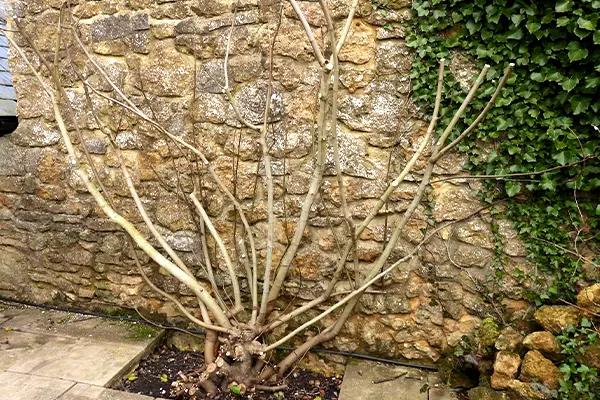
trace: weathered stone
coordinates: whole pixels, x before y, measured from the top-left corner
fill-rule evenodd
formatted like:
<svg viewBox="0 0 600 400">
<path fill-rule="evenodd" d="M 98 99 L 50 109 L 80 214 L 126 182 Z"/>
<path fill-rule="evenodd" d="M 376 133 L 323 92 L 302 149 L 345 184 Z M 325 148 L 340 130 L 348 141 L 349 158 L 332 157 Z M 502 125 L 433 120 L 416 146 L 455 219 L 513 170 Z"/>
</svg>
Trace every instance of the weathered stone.
<svg viewBox="0 0 600 400">
<path fill-rule="evenodd" d="M 364 64 L 372 60 L 375 55 L 375 50 L 373 46 L 375 31 L 372 27 L 360 20 L 357 20 L 353 22 L 349 35 L 347 37 L 346 42 L 339 55 L 340 61 L 345 61 L 357 64 Z"/>
<path fill-rule="evenodd" d="M 164 196 L 157 202 L 156 211 L 156 217 L 158 222 L 166 228 L 174 232 L 184 230 L 193 230 L 195 227 L 188 209 L 180 206 L 180 202 L 178 201 L 176 196 Z"/>
<path fill-rule="evenodd" d="M 101 54 L 122 55 L 129 51 L 141 53 L 147 52 L 147 47 L 149 40 L 149 29 L 148 14 L 140 14 L 116 15 L 98 19 L 90 26 L 90 35 L 93 42 L 93 47 L 95 51 Z"/>
<path fill-rule="evenodd" d="M 449 68 L 453 76 L 464 91 L 468 91 L 473 83 L 479 71 L 474 60 L 469 57 L 462 52 L 452 52 Z"/>
<path fill-rule="evenodd" d="M 468 391 L 469 400 L 507 400 L 507 393 L 500 391 L 496 391 L 492 389 L 488 386 L 480 386 L 473 388 Z"/>
<path fill-rule="evenodd" d="M 494 370 L 491 380 L 491 387 L 494 389 L 506 389 L 509 385 L 511 381 L 515 378 L 522 360 L 519 355 L 515 353 L 505 351 L 501 351 L 496 354 L 496 358 L 493 366 Z"/>
<path fill-rule="evenodd" d="M 454 247 L 454 250 L 452 256 L 452 260 L 460 266 L 463 267 L 484 267 L 490 263 L 494 257 L 494 253 L 490 250 L 461 243 L 457 243 Z"/>
<path fill-rule="evenodd" d="M 549 400 L 557 398 L 557 391 L 549 389 L 548 387 L 538 383 L 526 383 L 515 379 L 510 381 L 508 388 L 509 395 L 512 400 Z"/>
<path fill-rule="evenodd" d="M 410 51 L 404 41 L 394 40 L 388 40 L 381 42 L 377 49 L 376 56 L 376 64 L 378 72 L 384 74 L 407 74 L 410 70 L 412 62 L 412 56 Z"/>
<path fill-rule="evenodd" d="M 194 1 L 191 10 L 196 14 L 201 17 L 206 16 L 210 16 L 221 15 L 226 13 L 230 11 L 232 6 L 235 3 L 231 0 L 217 0 L 213 1 L 198 0 Z"/>
<path fill-rule="evenodd" d="M 498 233 L 502 239 L 503 247 L 504 252 L 510 256 L 523 257 L 527 255 L 526 249 L 521 241 L 518 236 L 518 233 L 514 229 L 511 222 L 506 220 L 498 221 Z"/>
<path fill-rule="evenodd" d="M 218 94 L 204 93 L 198 93 L 196 96 L 196 100 L 192 106 L 192 117 L 195 122 L 207 122 L 217 124 L 224 123 L 233 112 L 229 105 L 222 95 Z"/>
<path fill-rule="evenodd" d="M 200 65 L 196 73 L 196 90 L 201 93 L 215 93 L 224 94 L 226 83 L 231 88 L 233 82 L 231 76 L 228 75 L 230 81 L 226 82 L 223 67 L 223 62 L 220 60 L 208 60 Z"/>
<path fill-rule="evenodd" d="M 560 352 L 561 348 L 556 338 L 552 333 L 545 331 L 538 332 L 534 332 L 526 336 L 523 341 L 523 345 L 530 350 L 536 350 L 542 353 L 546 356 L 552 359 L 560 358 Z"/>
<path fill-rule="evenodd" d="M 557 305 L 551 306 L 545 305 L 536 310 L 534 317 L 539 324 L 547 330 L 554 333 L 558 333 L 570 326 L 576 326 L 581 318 L 580 312 L 575 307 L 569 306 L 561 306 Z"/>
<path fill-rule="evenodd" d="M 454 234 L 457 239 L 465 243 L 482 248 L 490 249 L 494 248 L 493 236 L 489 225 L 480 219 L 475 218 L 455 225 L 453 231 Z"/>
<path fill-rule="evenodd" d="M 151 47 L 150 52 L 148 57 L 143 59 L 140 65 L 140 74 L 143 79 L 143 86 L 146 91 L 153 94 L 163 96 L 181 96 L 191 92 L 193 86 L 194 68 L 193 59 L 177 51 L 173 48 L 164 44 L 156 44 Z"/>
<path fill-rule="evenodd" d="M 557 366 L 554 365 L 551 361 L 546 358 L 537 350 L 530 350 L 524 357 L 523 362 L 521 367 L 520 380 L 527 382 L 536 382 L 544 385 L 551 389 L 558 389 L 560 380 L 562 375 Z"/>
<path fill-rule="evenodd" d="M 290 58 L 296 60 L 300 60 L 306 62 L 313 62 L 314 58 L 312 56 L 312 48 L 305 32 L 300 25 L 287 23 L 283 21 L 279 31 L 279 34 L 275 43 L 274 54 Z M 322 38 L 320 31 L 316 31 L 315 35 L 318 41 Z"/>
<path fill-rule="evenodd" d="M 577 305 L 582 308 L 585 312 L 590 314 L 595 313 L 597 314 L 600 313 L 600 283 L 596 283 L 581 290 L 577 296 Z"/>
<path fill-rule="evenodd" d="M 31 146 L 32 147 L 39 147 L 50 146 L 58 143 L 61 137 L 59 131 L 55 128 L 37 119 L 30 119 L 26 120 L 20 121 L 19 126 L 10 136 L 11 141 L 17 145 L 25 147 Z"/>
<path fill-rule="evenodd" d="M 167 340 L 167 344 L 172 347 L 178 350 L 187 352 L 192 351 L 198 352 L 203 351 L 204 347 L 204 338 L 194 336 L 180 332 L 174 332 L 170 334 Z"/>
<path fill-rule="evenodd" d="M 403 124 L 402 117 L 406 112 L 406 101 L 397 97 L 393 93 L 378 92 L 374 92 L 367 95 L 363 94 L 357 95 L 349 95 L 341 98 L 340 103 L 340 119 L 351 128 L 358 131 L 383 133 L 390 132 L 398 132 Z"/>
<path fill-rule="evenodd" d="M 523 341 L 523 335 L 521 334 L 513 328 L 509 326 L 505 328 L 501 331 L 499 336 L 495 343 L 495 349 L 502 351 L 517 351 Z"/>
<path fill-rule="evenodd" d="M 353 135 L 339 128 L 338 133 L 339 159 L 340 167 L 343 173 L 347 175 L 356 177 L 374 179 L 379 175 L 378 166 L 371 162 L 367 157 L 367 149 L 365 143 Z M 330 175 L 335 175 L 335 161 L 333 149 L 329 149 L 325 162 L 326 167 L 325 174 Z"/>
<path fill-rule="evenodd" d="M 478 201 L 473 198 L 472 194 L 466 187 L 458 186 L 445 182 L 433 184 L 433 196 L 434 200 L 433 215 L 436 221 L 454 220 L 465 217 L 477 210 L 481 206 Z"/>
<path fill-rule="evenodd" d="M 238 89 L 234 96 L 235 101 L 243 118 L 254 124 L 260 124 L 263 122 L 267 91 L 266 90 L 266 84 L 263 82 L 255 82 L 257 83 L 243 85 Z M 274 89 L 271 96 L 270 103 L 270 121 L 277 121 L 281 119 L 285 110 L 282 93 L 276 89 Z"/>
</svg>

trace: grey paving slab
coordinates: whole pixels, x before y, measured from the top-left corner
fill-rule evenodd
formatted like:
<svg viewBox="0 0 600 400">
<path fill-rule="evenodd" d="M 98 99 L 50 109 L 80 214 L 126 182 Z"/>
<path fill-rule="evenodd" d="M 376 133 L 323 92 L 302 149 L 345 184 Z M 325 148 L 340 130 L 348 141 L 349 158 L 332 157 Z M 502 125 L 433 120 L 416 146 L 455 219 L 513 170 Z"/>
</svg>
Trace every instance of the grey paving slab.
<svg viewBox="0 0 600 400">
<path fill-rule="evenodd" d="M 138 343 L 147 340 L 151 341 L 160 331 L 149 328 L 139 329 L 141 325 L 135 323 L 111 320 L 80 314 L 30 308 L 7 314 L 11 318 L 1 326 L 25 332 L 46 334 L 78 338 L 85 337 L 103 341 L 132 342 Z"/>
<path fill-rule="evenodd" d="M 445 385 L 437 373 L 428 373 L 429 393 L 429 400 L 458 400 L 458 397 L 456 393 L 451 391 L 449 387 Z"/>
<path fill-rule="evenodd" d="M 63 379 L 100 386 L 108 386 L 129 370 L 152 348 L 159 338 L 160 332 L 141 325 L 112 321 L 84 315 L 42 310 L 30 308 L 15 310 L 6 309 L 1 312 L 6 319 L 0 327 L 0 370 L 43 377 Z"/>
<path fill-rule="evenodd" d="M 458 397 L 456 393 L 450 391 L 449 388 L 445 387 L 437 387 L 433 388 L 429 388 L 429 400 L 458 400 Z"/>
<path fill-rule="evenodd" d="M 153 400 L 154 398 L 143 395 L 135 394 L 113 390 L 102 387 L 79 383 L 77 384 L 60 397 L 59 400 Z"/>
<path fill-rule="evenodd" d="M 386 365 L 380 363 L 361 361 L 359 362 L 351 360 L 347 366 L 340 392 L 339 400 L 365 400 L 369 399 L 384 400 L 428 400 L 427 386 L 428 382 L 428 377 L 426 373 L 418 369 Z"/>
<path fill-rule="evenodd" d="M 0 400 L 55 400 L 72 387 L 75 383 L 67 380 L 53 378 L 39 377 L 33 377 L 28 375 L 5 371 L 0 373 Z"/>
<path fill-rule="evenodd" d="M 20 351 L 13 352 L 14 356 L 7 370 L 14 372 L 28 373 L 38 376 L 53 377 L 67 379 L 102 386 L 109 384 L 115 376 L 120 375 L 144 354 L 146 347 L 146 342 L 137 344 L 112 342 L 102 342 L 88 339 L 45 335 L 14 331 L 7 332 L 9 343 L 14 340 L 24 341 L 17 336 L 25 334 L 35 342 Z"/>
<path fill-rule="evenodd" d="M 19 314 L 24 311 L 22 309 L 14 308 L 10 308 L 5 305 L 0 303 L 0 326 L 2 326 L 8 321 L 9 321 L 17 315 Z"/>
</svg>

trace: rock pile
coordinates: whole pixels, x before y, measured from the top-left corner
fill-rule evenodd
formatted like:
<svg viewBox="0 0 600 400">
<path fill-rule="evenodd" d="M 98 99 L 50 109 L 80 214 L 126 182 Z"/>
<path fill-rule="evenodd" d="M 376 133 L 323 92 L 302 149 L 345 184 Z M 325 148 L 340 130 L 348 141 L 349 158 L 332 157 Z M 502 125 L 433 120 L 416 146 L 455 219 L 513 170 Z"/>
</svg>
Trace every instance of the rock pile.
<svg viewBox="0 0 600 400">
<path fill-rule="evenodd" d="M 558 366 L 564 358 L 556 336 L 570 326 L 577 326 L 583 317 L 597 313 L 600 306 L 600 282 L 581 290 L 577 298 L 577 305 L 545 305 L 536 310 L 533 316 L 540 330 L 531 332 L 524 336 L 510 326 L 502 330 L 495 343 L 496 354 L 489 386 L 480 386 L 469 391 L 469 400 L 494 400 L 498 399 L 531 400 L 548 400 L 557 398 L 562 376 Z M 582 356 L 581 362 L 591 367 L 600 368 L 600 343 L 588 346 Z"/>
</svg>

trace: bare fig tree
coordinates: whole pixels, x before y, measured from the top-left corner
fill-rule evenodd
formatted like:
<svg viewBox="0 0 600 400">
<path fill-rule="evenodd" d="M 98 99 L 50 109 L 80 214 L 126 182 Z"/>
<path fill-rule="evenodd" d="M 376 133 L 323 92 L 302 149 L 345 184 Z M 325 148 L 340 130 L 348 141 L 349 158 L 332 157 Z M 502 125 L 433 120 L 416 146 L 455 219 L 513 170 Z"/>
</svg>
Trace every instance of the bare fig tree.
<svg viewBox="0 0 600 400">
<path fill-rule="evenodd" d="M 460 107 L 446 127 L 437 127 L 446 61 L 440 60 L 435 102 L 429 125 L 415 152 L 381 195 L 366 217 L 359 220 L 351 214 L 346 198 L 346 182 L 340 166 L 340 152 L 337 134 L 340 65 L 338 57 L 350 30 L 358 1 L 354 1 L 341 29 L 337 29 L 325 0 L 319 0 L 326 33 L 321 44 L 296 0 L 288 0 L 306 33 L 319 69 L 318 113 L 315 117 L 316 146 L 314 169 L 286 250 L 276 263 L 274 255 L 275 228 L 273 158 L 268 143 L 271 123 L 273 82 L 272 71 L 273 48 L 279 25 L 277 20 L 272 22 L 268 54 L 266 100 L 261 125 L 245 120 L 231 95 L 228 77 L 228 60 L 231 37 L 235 24 L 234 12 L 224 60 L 224 93 L 241 125 L 257 132 L 262 150 L 262 173 L 257 177 L 265 184 L 267 222 L 264 258 L 257 255 L 256 236 L 261 232 L 248 222 L 247 212 L 230 187 L 215 171 L 213 164 L 195 143 L 187 141 L 182 134 L 168 130 L 120 89 L 89 51 L 67 6 L 63 7 L 57 28 L 59 32 L 54 57 L 41 53 L 15 20 L 17 30 L 9 39 L 12 46 L 28 66 L 51 101 L 55 119 L 60 132 L 70 167 L 106 216 L 126 232 L 132 245 L 152 260 L 155 265 L 185 285 L 197 298 L 198 308 L 190 309 L 152 282 L 137 259 L 139 272 L 149 287 L 175 304 L 183 315 L 206 332 L 204 353 L 205 361 L 202 369 L 183 375 L 174 388 L 175 392 L 193 397 L 234 388 L 240 391 L 271 390 L 277 387 L 288 370 L 311 349 L 335 337 L 352 314 L 363 293 L 376 282 L 418 254 L 419 248 L 449 224 L 430 230 L 420 242 L 400 257 L 393 251 L 426 192 L 436 163 L 473 131 L 489 111 L 507 80 L 511 66 L 507 67 L 490 100 L 471 125 L 447 144 L 449 138 L 486 76 L 489 66 L 485 66 L 478 75 Z M 208 282 L 201 281 L 165 239 L 146 210 L 122 153 L 115 141 L 115 130 L 98 117 L 97 102 L 107 102 L 151 127 L 157 138 L 165 138 L 193 162 L 187 176 L 191 177 L 192 189 L 178 186 L 178 193 L 194 213 L 200 242 L 203 250 L 202 259 Z M 324 179 L 327 152 L 332 152 L 340 195 L 339 215 L 345 222 L 346 237 L 333 273 L 318 297 L 280 313 L 274 312 L 274 305 L 283 294 L 284 287 Z M 83 144 L 81 129 L 65 90 L 59 64 L 63 57 L 71 58 L 77 50 L 110 88 L 109 94 L 95 86 L 71 63 L 85 92 L 87 111 L 93 115 L 99 128 L 109 140 L 117 157 L 122 178 L 143 222 L 135 224 L 121 213 L 99 175 L 94 161 Z M 418 173 L 418 188 L 407 209 L 398 215 L 392 226 L 391 235 L 381 253 L 363 276 L 356 276 L 353 290 L 339 292 L 337 286 L 347 266 L 355 261 L 356 242 L 394 192 L 419 163 L 425 167 Z M 212 181 L 225 199 L 235 209 L 238 231 L 235 240 L 240 257 L 234 257 L 206 210 L 201 179 Z M 295 343 L 295 349 L 275 363 L 271 353 L 283 344 Z M 299 335 L 325 319 L 335 322 L 311 335 Z M 215 256 L 206 250 L 210 241 L 216 249 L 225 268 L 215 268 Z M 281 333 L 281 327 L 295 321 L 306 321 L 290 324 L 296 328 Z M 219 286 L 217 281 L 230 283 L 226 288 Z"/>
</svg>

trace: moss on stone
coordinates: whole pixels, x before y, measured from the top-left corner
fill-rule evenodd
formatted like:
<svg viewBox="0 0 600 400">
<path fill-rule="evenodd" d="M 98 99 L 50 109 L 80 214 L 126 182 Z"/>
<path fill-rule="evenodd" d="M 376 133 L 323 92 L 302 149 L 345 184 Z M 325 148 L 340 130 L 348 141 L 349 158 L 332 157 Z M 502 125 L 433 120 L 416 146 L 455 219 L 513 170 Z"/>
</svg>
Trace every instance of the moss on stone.
<svg viewBox="0 0 600 400">
<path fill-rule="evenodd" d="M 138 340 L 143 340 L 154 337 L 159 334 L 159 330 L 146 324 L 134 322 L 128 322 L 124 321 L 121 323 L 126 326 L 129 333 L 128 336 L 129 339 Z"/>
<path fill-rule="evenodd" d="M 482 347 L 486 347 L 493 346 L 500 334 L 500 329 L 497 323 L 494 319 L 490 318 L 485 318 L 481 323 L 477 333 L 477 338 L 479 343 Z"/>
</svg>

